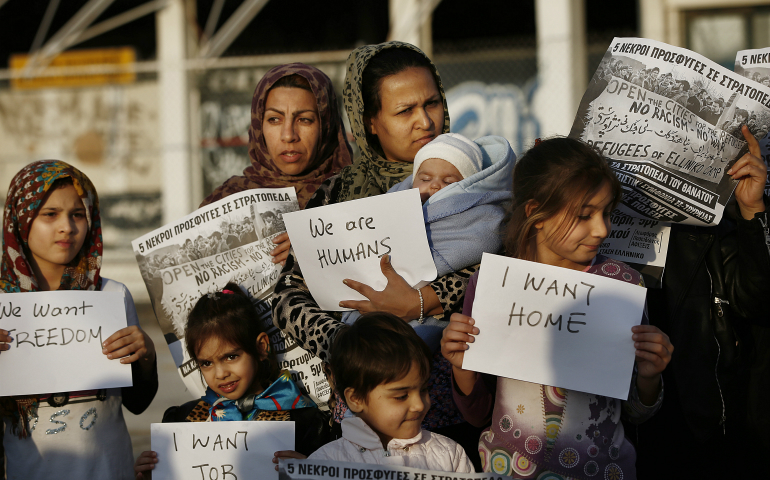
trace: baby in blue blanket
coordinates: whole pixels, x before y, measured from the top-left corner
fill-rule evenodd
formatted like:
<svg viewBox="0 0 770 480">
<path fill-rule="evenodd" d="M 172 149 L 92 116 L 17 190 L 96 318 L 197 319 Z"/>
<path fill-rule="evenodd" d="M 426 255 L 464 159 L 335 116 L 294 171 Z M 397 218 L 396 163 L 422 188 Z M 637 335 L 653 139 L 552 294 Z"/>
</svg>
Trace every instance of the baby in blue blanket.
<svg viewBox="0 0 770 480">
<path fill-rule="evenodd" d="M 388 193 L 414 188 L 420 189 L 427 235 L 438 277 L 480 263 L 482 252 L 497 253 L 502 245 L 500 231 L 506 204 L 511 198 L 511 181 L 513 168 L 516 157 L 507 140 L 498 136 L 486 136 L 473 141 L 459 134 L 450 133 L 440 135 L 421 149 L 414 158 L 414 174 L 391 188 Z M 415 320 L 409 323 L 434 352 L 438 350 L 443 329 L 448 323 L 442 318 L 426 317 L 422 323 Z M 356 311 L 343 313 L 343 322 L 352 323 L 361 315 Z"/>
</svg>

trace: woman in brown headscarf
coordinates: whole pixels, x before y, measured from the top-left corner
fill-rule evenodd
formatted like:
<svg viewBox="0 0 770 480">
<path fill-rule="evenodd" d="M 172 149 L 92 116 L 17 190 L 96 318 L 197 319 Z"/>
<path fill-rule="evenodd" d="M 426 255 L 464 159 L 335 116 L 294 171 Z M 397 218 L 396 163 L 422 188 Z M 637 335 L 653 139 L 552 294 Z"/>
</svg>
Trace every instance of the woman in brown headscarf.
<svg viewBox="0 0 770 480">
<path fill-rule="evenodd" d="M 249 153 L 251 165 L 245 169 L 242 176 L 233 176 L 216 189 L 201 203 L 201 207 L 238 192 L 256 188 L 268 188 L 295 187 L 300 208 L 304 208 L 307 202 L 321 183 L 351 163 L 351 149 L 347 142 L 339 105 L 330 79 L 318 69 L 301 63 L 279 65 L 267 72 L 257 85 L 252 100 L 249 134 Z M 286 233 L 272 239 L 278 246 L 271 252 L 275 263 L 285 261 L 290 245 Z"/>
</svg>

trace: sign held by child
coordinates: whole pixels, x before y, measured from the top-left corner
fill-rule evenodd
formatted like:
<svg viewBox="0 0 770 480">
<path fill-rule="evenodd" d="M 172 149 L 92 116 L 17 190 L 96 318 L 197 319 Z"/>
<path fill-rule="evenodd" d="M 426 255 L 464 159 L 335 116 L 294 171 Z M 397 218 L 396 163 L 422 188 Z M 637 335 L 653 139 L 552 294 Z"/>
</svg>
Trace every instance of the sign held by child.
<svg viewBox="0 0 770 480">
<path fill-rule="evenodd" d="M 127 326 L 125 309 L 114 307 L 124 303 L 124 296 L 118 292 L 69 291 L 59 291 L 11 293 L 0 296 L 0 329 L 7 331 L 12 339 L 9 350 L 3 351 L 0 357 L 0 396 L 28 395 L 55 392 L 89 390 L 132 386 L 131 366 L 110 360 L 103 353 L 103 342 L 115 332 Z"/>
<path fill-rule="evenodd" d="M 436 269 L 430 250 L 424 224 L 419 191 L 415 188 L 406 191 L 284 214 L 284 221 L 293 247 L 311 293 L 321 308 L 328 311 L 343 311 L 338 302 L 345 300 L 365 300 L 366 298 L 344 284 L 342 280 L 353 279 L 366 284 L 376 290 L 383 290 L 388 282 L 381 272 L 380 259 L 385 255 L 390 255 L 395 269 L 412 287 L 436 279 Z"/>
<path fill-rule="evenodd" d="M 635 353 L 633 342 L 628 332 L 643 319 L 646 290 L 633 284 L 569 269 L 484 253 L 473 310 L 476 326 L 485 334 L 477 336 L 464 357 L 463 368 L 525 381 L 623 399 L 628 398 Z"/>
<path fill-rule="evenodd" d="M 151 473 L 155 480 L 183 478 L 215 479 L 258 478 L 273 479 L 279 477 L 271 462 L 276 450 L 294 450 L 294 421 L 263 422 L 238 421 L 236 422 L 212 422 L 198 423 L 194 422 L 151 424 L 151 447 L 157 454 L 158 461 Z"/>
</svg>

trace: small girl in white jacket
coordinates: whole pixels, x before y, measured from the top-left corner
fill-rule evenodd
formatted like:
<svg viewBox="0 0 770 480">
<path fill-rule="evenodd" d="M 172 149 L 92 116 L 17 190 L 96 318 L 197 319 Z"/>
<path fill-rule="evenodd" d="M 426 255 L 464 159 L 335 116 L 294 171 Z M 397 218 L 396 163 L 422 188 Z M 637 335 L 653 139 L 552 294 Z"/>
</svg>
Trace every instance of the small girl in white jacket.
<svg viewBox="0 0 770 480">
<path fill-rule="evenodd" d="M 421 423 L 430 406 L 427 388 L 432 356 L 426 344 L 407 323 L 388 313 L 376 312 L 364 315 L 357 321 L 340 332 L 334 340 L 331 353 L 331 367 L 335 388 L 355 415 L 342 421 L 342 438 L 328 444 L 313 453 L 310 458 L 362 463 L 386 464 L 449 472 L 474 472 L 472 464 L 461 446 L 449 438 L 421 429 Z"/>
</svg>

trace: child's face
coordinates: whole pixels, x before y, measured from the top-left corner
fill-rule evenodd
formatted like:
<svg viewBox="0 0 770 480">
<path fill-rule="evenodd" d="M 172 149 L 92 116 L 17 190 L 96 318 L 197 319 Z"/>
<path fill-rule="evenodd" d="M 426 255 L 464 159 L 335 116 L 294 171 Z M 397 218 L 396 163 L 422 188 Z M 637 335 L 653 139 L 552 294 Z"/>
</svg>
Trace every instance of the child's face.
<svg viewBox="0 0 770 480">
<path fill-rule="evenodd" d="M 45 202 L 40 208 L 30 227 L 28 246 L 31 253 L 32 259 L 39 269 L 44 270 L 62 268 L 72 261 L 81 249 L 88 232 L 88 225 L 85 208 L 73 185 L 67 185 L 50 192 Z"/>
<path fill-rule="evenodd" d="M 423 203 L 434 194 L 450 184 L 455 183 L 463 179 L 463 177 L 454 165 L 444 160 L 436 158 L 433 158 L 423 161 L 413 180 L 413 188 L 419 189 L 421 198 Z"/>
<path fill-rule="evenodd" d="M 563 222 L 569 222 L 573 220 L 568 212 L 563 212 L 535 225 L 537 232 L 537 258 L 539 262 L 547 264 L 578 270 L 582 270 L 589 265 L 598 252 L 598 248 L 610 231 L 609 207 L 613 199 L 610 184 L 606 181 L 593 197 L 589 198 L 585 205 L 580 208 L 577 218 L 571 228 L 563 238 L 559 238 L 562 234 L 558 231 Z"/>
<path fill-rule="evenodd" d="M 385 447 L 392 438 L 407 439 L 415 437 L 421 430 L 421 423 L 430 407 L 430 401 L 427 388 L 427 378 L 421 376 L 419 368 L 414 363 L 408 374 L 401 379 L 388 383 L 381 384 L 369 393 L 365 401 L 357 399 L 351 388 L 345 392 L 348 405 L 353 412 L 367 423 L 379 436 Z"/>
<path fill-rule="evenodd" d="M 232 400 L 236 400 L 248 393 L 255 393 L 261 386 L 255 381 L 257 374 L 257 359 L 238 346 L 224 341 L 217 337 L 212 337 L 204 341 L 197 354 L 197 361 L 207 385 L 217 394 Z M 263 333 L 259 337 L 268 337 Z"/>
</svg>

